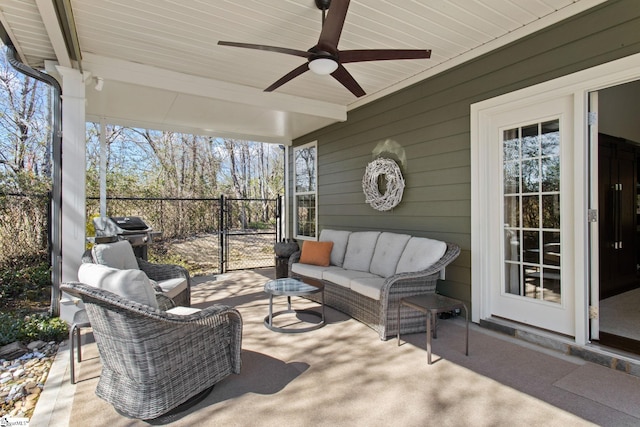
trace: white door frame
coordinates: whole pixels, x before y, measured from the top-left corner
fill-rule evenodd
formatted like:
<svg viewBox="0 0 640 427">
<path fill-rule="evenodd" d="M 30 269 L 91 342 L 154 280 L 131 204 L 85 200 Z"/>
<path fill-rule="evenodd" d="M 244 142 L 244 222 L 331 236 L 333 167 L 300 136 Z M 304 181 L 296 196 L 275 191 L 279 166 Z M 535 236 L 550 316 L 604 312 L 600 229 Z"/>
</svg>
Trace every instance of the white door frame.
<svg viewBox="0 0 640 427">
<path fill-rule="evenodd" d="M 563 252 L 563 266 L 570 266 L 574 273 L 575 323 L 575 341 L 579 346 L 589 342 L 589 293 L 592 286 L 591 280 L 598 281 L 590 275 L 589 226 L 587 219 L 587 209 L 596 207 L 589 206 L 589 172 L 588 103 L 589 92 L 640 79 L 640 53 L 627 57 L 477 103 L 471 106 L 471 205 L 472 319 L 475 323 L 491 317 L 491 257 L 498 256 L 489 251 L 491 241 L 503 237 L 490 235 L 487 218 L 489 193 L 501 187 L 494 174 L 486 174 L 484 167 L 488 162 L 489 150 L 483 149 L 495 136 L 490 133 L 492 116 L 511 109 L 540 103 L 560 97 L 569 96 L 573 97 L 574 113 L 573 127 L 574 147 L 574 157 L 573 172 L 574 192 L 565 196 L 572 196 L 574 209 L 572 220 L 574 224 L 572 252 Z M 597 262 L 597 252 L 593 261 Z"/>
</svg>

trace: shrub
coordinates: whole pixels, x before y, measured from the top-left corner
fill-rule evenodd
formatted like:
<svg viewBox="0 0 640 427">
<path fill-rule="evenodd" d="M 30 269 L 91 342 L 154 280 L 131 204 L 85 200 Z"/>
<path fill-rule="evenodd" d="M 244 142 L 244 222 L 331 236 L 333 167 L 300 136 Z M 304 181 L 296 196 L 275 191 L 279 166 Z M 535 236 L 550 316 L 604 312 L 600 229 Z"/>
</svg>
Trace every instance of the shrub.
<svg viewBox="0 0 640 427">
<path fill-rule="evenodd" d="M 68 333 L 68 327 L 66 322 L 59 318 L 55 317 L 51 317 L 47 314 L 36 314 L 28 315 L 23 317 L 15 314 L 0 312 L 0 346 L 2 346 L 17 341 L 25 343 L 37 340 L 60 342 L 66 338 Z"/>
<path fill-rule="evenodd" d="M 36 340 L 60 342 L 66 338 L 68 331 L 67 323 L 58 317 L 52 317 L 47 314 L 35 314 L 31 315 L 25 316 L 23 326 L 21 330 L 20 337 L 21 341 L 32 341 Z"/>
<path fill-rule="evenodd" d="M 15 341 L 19 341 L 21 327 L 23 322 L 19 318 L 15 318 L 11 313 L 0 312 L 0 346 L 6 345 Z"/>
<path fill-rule="evenodd" d="M 51 282 L 50 279 L 50 270 L 48 262 L 40 257 L 32 257 L 31 259 L 23 258 L 12 260 L 4 264 L 0 270 L 0 306 L 5 307 L 10 305 L 16 301 L 48 301 L 50 297 Z"/>
</svg>

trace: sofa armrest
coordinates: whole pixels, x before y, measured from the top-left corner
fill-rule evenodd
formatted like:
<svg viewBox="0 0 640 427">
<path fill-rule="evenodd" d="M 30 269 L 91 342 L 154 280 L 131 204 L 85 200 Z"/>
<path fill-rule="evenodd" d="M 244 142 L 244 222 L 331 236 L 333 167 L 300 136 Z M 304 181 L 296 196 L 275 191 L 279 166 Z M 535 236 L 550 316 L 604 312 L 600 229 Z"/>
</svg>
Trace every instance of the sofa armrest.
<svg viewBox="0 0 640 427">
<path fill-rule="evenodd" d="M 442 271 L 460 255 L 460 247 L 452 243 L 447 243 L 447 249 L 441 258 L 435 263 L 426 269 L 418 271 L 395 274 L 387 278 L 381 290 L 381 299 L 388 300 L 390 294 L 397 293 L 392 288 L 397 288 L 418 285 L 422 282 L 434 282 L 433 291 L 435 291 L 435 284 Z M 405 291 L 398 290 L 399 293 L 404 294 L 408 289 L 403 290 Z M 425 289 L 426 292 L 430 292 L 429 285 Z M 421 293 L 413 291 L 414 294 Z"/>
<path fill-rule="evenodd" d="M 159 292 L 156 290 L 155 294 L 156 300 L 158 304 L 159 309 L 165 311 L 170 309 L 176 307 L 176 305 L 174 301 L 162 292 L 161 288 Z"/>
<path fill-rule="evenodd" d="M 288 277 L 292 277 L 292 265 L 295 263 L 299 262 L 300 256 L 301 256 L 301 252 L 300 250 L 295 252 L 289 257 L 288 264 Z"/>
<path fill-rule="evenodd" d="M 168 264 L 158 264 L 149 262 L 140 258 L 136 258 L 139 269 L 143 271 L 150 279 L 158 281 L 176 278 L 186 278 L 190 283 L 190 276 L 186 268 L 178 265 Z"/>
</svg>

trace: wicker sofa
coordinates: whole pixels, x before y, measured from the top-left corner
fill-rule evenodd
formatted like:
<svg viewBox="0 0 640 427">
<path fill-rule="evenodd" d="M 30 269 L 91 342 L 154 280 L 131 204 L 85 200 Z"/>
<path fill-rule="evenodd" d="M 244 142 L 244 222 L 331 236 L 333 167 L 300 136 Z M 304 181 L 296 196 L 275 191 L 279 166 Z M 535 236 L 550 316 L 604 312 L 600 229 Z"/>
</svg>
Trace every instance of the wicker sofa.
<svg viewBox="0 0 640 427">
<path fill-rule="evenodd" d="M 324 229 L 320 235 L 319 242 L 333 242 L 329 266 L 313 265 L 300 263 L 301 251 L 292 254 L 289 260 L 289 277 L 296 277 L 308 283 L 321 283 L 325 286 L 324 303 L 343 312 L 377 331 L 382 341 L 396 334 L 398 329 L 397 308 L 401 297 L 435 292 L 437 281 L 444 272 L 445 267 L 458 257 L 461 249 L 455 244 L 403 234 L 373 231 L 354 232 Z M 403 308 L 401 329 L 402 333 L 422 332 L 427 328 L 424 313 Z M 318 302 L 318 295 L 308 297 Z"/>
</svg>

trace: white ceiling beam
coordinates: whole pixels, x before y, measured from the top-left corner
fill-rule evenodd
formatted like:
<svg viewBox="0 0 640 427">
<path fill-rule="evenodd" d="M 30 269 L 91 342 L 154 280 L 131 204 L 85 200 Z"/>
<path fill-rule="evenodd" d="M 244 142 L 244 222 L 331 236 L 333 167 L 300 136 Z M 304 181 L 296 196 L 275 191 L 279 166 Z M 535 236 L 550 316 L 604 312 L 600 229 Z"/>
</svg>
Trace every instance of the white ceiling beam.
<svg viewBox="0 0 640 427">
<path fill-rule="evenodd" d="M 290 138 L 265 135 L 260 133 L 251 133 L 253 132 L 244 133 L 230 132 L 222 129 L 214 131 L 190 126 L 182 126 L 175 124 L 165 124 L 155 121 L 147 121 L 134 119 L 129 120 L 118 117 L 113 117 L 101 115 L 86 114 L 87 121 L 99 122 L 102 118 L 108 124 L 135 128 L 150 129 L 161 131 L 175 132 L 203 136 L 209 136 L 217 138 L 223 138 L 236 139 L 248 141 L 257 141 L 267 143 L 287 145 L 291 145 L 291 140 Z"/>
<path fill-rule="evenodd" d="M 69 55 L 65 41 L 52 0 L 36 0 L 35 2 L 38 9 L 56 56 L 57 60 L 60 65 L 71 69 L 73 66 L 71 59 Z"/>
<path fill-rule="evenodd" d="M 5 30 L 10 39 L 11 40 L 21 62 L 27 63 L 26 57 L 22 48 L 18 42 L 18 39 L 13 32 L 9 23 L 5 15 L 0 8 L 0 22 Z"/>
<path fill-rule="evenodd" d="M 339 121 L 347 121 L 347 111 L 346 106 L 327 102 L 308 99 L 280 93 L 267 93 L 259 89 L 205 78 L 157 68 L 123 60 L 108 58 L 88 53 L 83 53 L 83 68 L 95 76 L 99 76 L 107 80 L 112 80 L 193 95 L 205 97 L 275 110 L 304 114 L 332 119 Z"/>
</svg>

